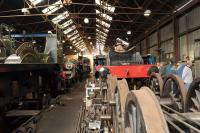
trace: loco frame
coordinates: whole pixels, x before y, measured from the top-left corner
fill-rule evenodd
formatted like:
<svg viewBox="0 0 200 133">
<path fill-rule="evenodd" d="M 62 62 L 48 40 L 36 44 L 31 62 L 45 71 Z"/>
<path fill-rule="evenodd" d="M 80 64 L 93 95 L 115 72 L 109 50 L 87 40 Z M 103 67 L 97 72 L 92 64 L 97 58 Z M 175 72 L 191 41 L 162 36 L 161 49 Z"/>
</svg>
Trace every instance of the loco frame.
<svg viewBox="0 0 200 133">
<path fill-rule="evenodd" d="M 104 66 L 100 65 L 96 66 L 96 71 L 95 75 L 99 75 L 103 69 L 101 68 L 106 68 L 109 72 L 111 75 L 115 76 L 119 79 L 126 78 L 130 86 L 133 83 L 136 88 L 136 89 L 141 87 L 142 84 L 146 84 L 147 86 L 148 80 L 152 72 L 157 72 L 159 71 L 156 65 L 157 64 L 150 64 L 153 62 L 148 62 L 148 60 L 144 63 L 143 59 L 140 54 L 141 53 L 136 52 L 135 54 L 132 48 L 131 50 L 122 52 L 118 51 L 113 51 L 112 49 L 109 53 L 109 55 L 107 58 L 107 64 L 109 64 Z"/>
</svg>

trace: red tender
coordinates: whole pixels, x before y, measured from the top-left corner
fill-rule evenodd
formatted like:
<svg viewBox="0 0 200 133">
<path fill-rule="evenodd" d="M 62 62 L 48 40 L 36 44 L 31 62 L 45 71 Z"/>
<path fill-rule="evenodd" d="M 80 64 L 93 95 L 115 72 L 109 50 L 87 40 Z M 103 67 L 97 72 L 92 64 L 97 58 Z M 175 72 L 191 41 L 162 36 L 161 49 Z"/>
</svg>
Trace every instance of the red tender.
<svg viewBox="0 0 200 133">
<path fill-rule="evenodd" d="M 98 66 L 96 67 L 96 71 L 99 71 L 101 67 L 105 67 L 109 69 L 111 74 L 115 76 L 117 76 L 117 78 L 145 78 L 149 77 L 148 72 L 149 68 L 153 66 L 157 66 L 155 65 L 150 64 L 148 65 L 131 65 L 115 66 Z"/>
</svg>

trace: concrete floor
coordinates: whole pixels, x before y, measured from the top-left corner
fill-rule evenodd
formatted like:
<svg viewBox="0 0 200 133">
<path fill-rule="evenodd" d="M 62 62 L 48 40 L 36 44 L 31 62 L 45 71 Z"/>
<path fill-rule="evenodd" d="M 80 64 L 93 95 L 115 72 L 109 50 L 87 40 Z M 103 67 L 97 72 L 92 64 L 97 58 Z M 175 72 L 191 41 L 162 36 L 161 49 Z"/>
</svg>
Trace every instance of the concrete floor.
<svg viewBox="0 0 200 133">
<path fill-rule="evenodd" d="M 37 133 L 75 133 L 78 119 L 79 112 L 80 110 L 80 106 L 84 104 L 83 101 L 84 96 L 85 98 L 85 82 L 79 82 L 81 83 L 76 83 L 72 88 L 71 92 L 61 96 L 65 104 L 65 106 L 55 104 L 55 106 L 52 110 L 45 112 L 42 116 L 42 117 L 37 126 Z"/>
</svg>

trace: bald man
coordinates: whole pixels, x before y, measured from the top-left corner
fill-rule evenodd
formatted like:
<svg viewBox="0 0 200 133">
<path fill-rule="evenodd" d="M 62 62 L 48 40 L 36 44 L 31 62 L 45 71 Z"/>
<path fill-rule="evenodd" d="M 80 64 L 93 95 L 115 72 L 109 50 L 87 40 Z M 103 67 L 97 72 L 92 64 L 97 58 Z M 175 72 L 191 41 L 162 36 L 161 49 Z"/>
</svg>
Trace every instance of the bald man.
<svg viewBox="0 0 200 133">
<path fill-rule="evenodd" d="M 187 61 L 187 65 L 184 67 L 182 75 L 182 78 L 186 87 L 186 89 L 189 89 L 189 87 L 193 80 L 192 72 L 191 68 L 192 66 L 192 62 L 193 61 L 189 60 Z"/>
</svg>

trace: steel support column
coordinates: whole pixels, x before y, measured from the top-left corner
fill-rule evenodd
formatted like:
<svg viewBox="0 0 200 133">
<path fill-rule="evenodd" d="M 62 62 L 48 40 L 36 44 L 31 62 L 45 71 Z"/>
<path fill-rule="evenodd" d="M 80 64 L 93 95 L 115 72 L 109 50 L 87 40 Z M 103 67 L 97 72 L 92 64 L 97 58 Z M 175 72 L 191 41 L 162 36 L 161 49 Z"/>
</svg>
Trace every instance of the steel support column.
<svg viewBox="0 0 200 133">
<path fill-rule="evenodd" d="M 174 42 L 174 51 L 175 49 L 174 54 L 175 58 L 174 58 L 176 62 L 180 60 L 180 48 L 178 36 L 179 32 L 179 28 L 178 24 L 177 17 L 175 14 L 173 17 L 174 34 L 174 38 L 173 36 Z"/>
<path fill-rule="evenodd" d="M 145 31 L 145 40 L 146 50 L 146 54 L 149 54 L 150 50 L 149 49 L 149 43 L 148 38 L 149 34 L 148 36 L 147 31 Z"/>
<path fill-rule="evenodd" d="M 162 60 L 162 54 L 161 56 L 162 51 L 161 47 L 160 34 L 160 27 L 158 25 L 157 30 L 157 36 L 158 50 L 159 62 L 163 61 Z"/>
</svg>

